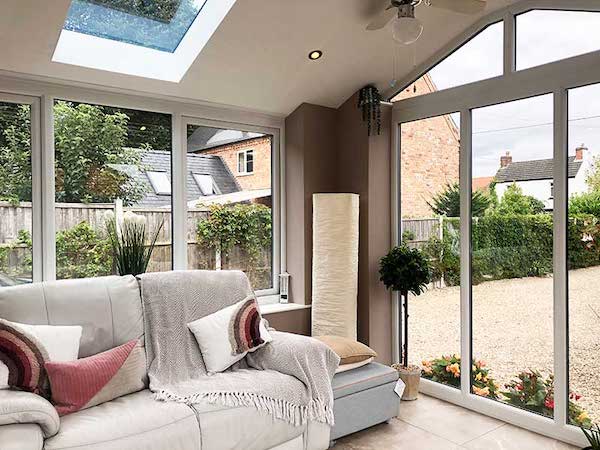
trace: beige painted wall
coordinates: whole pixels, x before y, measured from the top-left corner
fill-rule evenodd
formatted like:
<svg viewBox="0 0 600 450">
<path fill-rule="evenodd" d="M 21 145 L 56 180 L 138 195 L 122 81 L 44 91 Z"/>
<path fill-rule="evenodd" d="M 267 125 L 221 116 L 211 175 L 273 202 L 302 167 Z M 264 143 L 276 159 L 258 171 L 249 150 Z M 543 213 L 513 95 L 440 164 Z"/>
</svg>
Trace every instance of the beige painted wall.
<svg viewBox="0 0 600 450">
<path fill-rule="evenodd" d="M 301 105 L 286 119 L 287 237 L 288 270 L 292 276 L 290 288 L 292 301 L 299 303 L 311 303 L 312 229 L 312 194 L 326 192 L 352 192 L 360 195 L 359 287 L 358 302 L 358 339 L 378 351 L 380 362 L 391 362 L 391 298 L 379 281 L 378 272 L 378 259 L 390 249 L 390 107 L 384 106 L 382 110 L 382 135 L 368 138 L 366 127 L 356 106 L 357 101 L 356 94 L 337 110 L 306 104 Z M 284 313 L 277 318 L 283 329 L 291 329 L 299 318 L 291 313 Z M 307 327 L 301 331 L 308 335 L 310 328 L 310 321 L 300 320 L 300 325 Z"/>
</svg>

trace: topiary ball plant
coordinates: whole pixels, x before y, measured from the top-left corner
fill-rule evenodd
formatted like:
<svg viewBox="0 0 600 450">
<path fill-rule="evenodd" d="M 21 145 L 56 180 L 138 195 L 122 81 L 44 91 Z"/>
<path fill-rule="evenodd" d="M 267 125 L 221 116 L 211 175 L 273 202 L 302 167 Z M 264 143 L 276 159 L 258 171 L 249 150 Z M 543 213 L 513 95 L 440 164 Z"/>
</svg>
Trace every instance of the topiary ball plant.
<svg viewBox="0 0 600 450">
<path fill-rule="evenodd" d="M 380 279 L 388 289 L 399 292 L 403 299 L 404 325 L 404 339 L 400 336 L 400 341 L 403 342 L 403 365 L 406 369 L 408 365 L 408 294 L 411 293 L 417 296 L 424 292 L 431 279 L 431 274 L 430 265 L 428 261 L 421 251 L 417 249 L 411 249 L 404 244 L 393 248 L 386 256 L 381 258 L 380 263 Z"/>
</svg>

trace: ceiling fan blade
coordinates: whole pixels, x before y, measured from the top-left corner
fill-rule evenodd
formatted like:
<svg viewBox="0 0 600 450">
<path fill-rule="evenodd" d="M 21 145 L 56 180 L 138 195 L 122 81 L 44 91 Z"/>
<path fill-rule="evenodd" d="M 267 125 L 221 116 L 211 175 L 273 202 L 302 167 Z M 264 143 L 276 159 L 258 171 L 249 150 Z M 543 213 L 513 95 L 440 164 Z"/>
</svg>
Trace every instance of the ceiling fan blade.
<svg viewBox="0 0 600 450">
<path fill-rule="evenodd" d="M 397 8 L 390 5 L 387 9 L 383 11 L 368 25 L 366 29 L 370 31 L 378 30 L 383 28 L 396 16 L 398 12 Z"/>
<path fill-rule="evenodd" d="M 444 9 L 459 13 L 466 14 L 477 14 L 481 12 L 485 9 L 486 5 L 486 0 L 429 0 L 429 5 L 433 7 Z"/>
</svg>

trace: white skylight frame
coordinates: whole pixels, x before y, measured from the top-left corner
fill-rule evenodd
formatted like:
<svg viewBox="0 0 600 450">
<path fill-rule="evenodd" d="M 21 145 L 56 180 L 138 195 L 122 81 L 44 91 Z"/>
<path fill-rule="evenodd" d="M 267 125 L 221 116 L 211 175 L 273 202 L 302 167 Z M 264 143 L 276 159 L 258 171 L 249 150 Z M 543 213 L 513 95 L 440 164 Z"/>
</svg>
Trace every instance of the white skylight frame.
<svg viewBox="0 0 600 450">
<path fill-rule="evenodd" d="M 172 191 L 171 181 L 168 176 L 167 172 L 161 171 L 147 171 L 146 174 L 154 191 L 156 195 L 171 195 Z"/>
<path fill-rule="evenodd" d="M 178 83 L 182 79 L 237 0 L 208 0 L 184 36 L 175 52 L 171 53 L 67 30 L 62 29 L 52 60 L 56 62 L 124 74 Z"/>
</svg>

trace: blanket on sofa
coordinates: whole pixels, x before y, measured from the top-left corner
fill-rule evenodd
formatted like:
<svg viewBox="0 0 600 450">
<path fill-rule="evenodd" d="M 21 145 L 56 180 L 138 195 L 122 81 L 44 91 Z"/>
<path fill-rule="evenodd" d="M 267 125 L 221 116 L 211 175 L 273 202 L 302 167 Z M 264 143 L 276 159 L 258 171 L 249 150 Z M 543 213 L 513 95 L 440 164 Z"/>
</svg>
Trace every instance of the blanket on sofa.
<svg viewBox="0 0 600 450">
<path fill-rule="evenodd" d="M 145 323 L 145 336 L 150 386 L 157 400 L 183 402 L 191 405 L 206 400 L 210 403 L 233 407 L 242 406 L 253 407 L 296 426 L 311 420 L 334 425 L 331 381 L 340 358 L 325 345 L 312 338 L 274 331 L 272 342 L 251 354 L 225 372 L 208 375 L 198 345 L 186 324 L 240 301 L 253 293 L 245 273 L 237 271 L 177 271 L 165 273 L 150 273 L 139 276 Z"/>
</svg>

